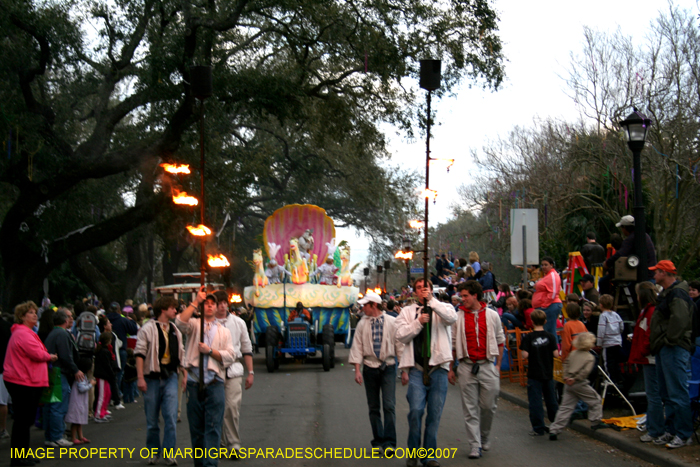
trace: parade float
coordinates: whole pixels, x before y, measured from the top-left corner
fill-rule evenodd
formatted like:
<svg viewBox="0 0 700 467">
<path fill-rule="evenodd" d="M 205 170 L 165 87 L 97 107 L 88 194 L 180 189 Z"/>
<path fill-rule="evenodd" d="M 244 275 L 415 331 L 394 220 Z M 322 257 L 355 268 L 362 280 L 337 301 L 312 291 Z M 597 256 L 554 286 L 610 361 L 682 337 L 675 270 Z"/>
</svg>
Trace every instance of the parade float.
<svg viewBox="0 0 700 467">
<path fill-rule="evenodd" d="M 253 285 L 245 288 L 244 293 L 245 302 L 254 308 L 253 330 L 258 345 L 265 348 L 268 371 L 272 372 L 287 355 L 298 358 L 321 356 L 326 372 L 334 365 L 334 344 L 341 341 L 347 347 L 350 342 L 350 310 L 358 299 L 359 289 L 353 286 L 351 275 L 349 246 L 343 243 L 336 245 L 334 222 L 322 208 L 312 205 L 289 205 L 275 211 L 264 223 L 263 241 L 269 264 L 265 267 L 262 249 L 255 251 L 253 255 L 254 278 Z M 289 317 L 299 303 L 310 312 L 311 320 L 298 319 L 289 321 Z"/>
</svg>

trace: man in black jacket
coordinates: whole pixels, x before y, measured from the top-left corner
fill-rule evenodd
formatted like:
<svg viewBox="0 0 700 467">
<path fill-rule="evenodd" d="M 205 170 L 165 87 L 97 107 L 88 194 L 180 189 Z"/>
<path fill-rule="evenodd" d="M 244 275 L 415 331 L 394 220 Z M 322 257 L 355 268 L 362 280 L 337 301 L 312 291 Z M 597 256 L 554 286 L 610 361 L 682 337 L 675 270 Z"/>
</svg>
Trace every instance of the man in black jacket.
<svg viewBox="0 0 700 467">
<path fill-rule="evenodd" d="M 127 335 L 137 336 L 138 328 L 136 322 L 131 319 L 122 316 L 120 306 L 118 302 L 112 302 L 109 308 L 109 311 L 106 316 L 112 324 L 112 331 L 118 338 L 121 342 L 121 347 L 119 350 L 120 369 L 116 376 L 116 386 L 119 392 L 119 398 L 121 399 L 123 393 L 122 382 L 124 370 L 127 359 Z M 124 408 L 123 404 L 119 403 L 115 408 L 120 409 Z"/>
<path fill-rule="evenodd" d="M 83 372 L 79 370 L 77 364 L 79 357 L 78 349 L 70 332 L 73 322 L 73 317 L 68 310 L 61 308 L 54 314 L 54 328 L 49 334 L 46 340 L 45 345 L 49 353 L 58 355 L 57 363 L 61 369 L 61 376 L 62 398 L 61 402 L 49 403 L 44 405 L 45 445 L 49 447 L 64 447 L 73 446 L 72 442 L 64 439 L 65 426 L 64 419 L 68 409 L 72 384 L 76 379 L 81 381 L 84 377 Z"/>
<path fill-rule="evenodd" d="M 587 243 L 581 247 L 580 251 L 587 269 L 590 274 L 595 274 L 594 268 L 598 267 L 602 267 L 602 263 L 604 263 L 606 259 L 606 252 L 604 247 L 596 242 L 596 235 L 592 232 L 588 232 L 586 235 L 587 239 Z"/>
</svg>

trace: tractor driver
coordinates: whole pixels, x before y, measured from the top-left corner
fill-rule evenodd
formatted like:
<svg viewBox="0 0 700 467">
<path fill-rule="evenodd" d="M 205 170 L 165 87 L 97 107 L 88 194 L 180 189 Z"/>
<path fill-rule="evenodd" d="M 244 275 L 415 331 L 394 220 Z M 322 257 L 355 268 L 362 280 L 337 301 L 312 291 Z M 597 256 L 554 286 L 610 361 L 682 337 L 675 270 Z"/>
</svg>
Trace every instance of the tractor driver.
<svg viewBox="0 0 700 467">
<path fill-rule="evenodd" d="M 295 319 L 301 317 L 311 324 L 312 319 L 311 314 L 308 310 L 304 308 L 302 302 L 298 302 L 295 309 L 290 312 L 288 318 L 288 322 L 292 322 Z"/>
</svg>

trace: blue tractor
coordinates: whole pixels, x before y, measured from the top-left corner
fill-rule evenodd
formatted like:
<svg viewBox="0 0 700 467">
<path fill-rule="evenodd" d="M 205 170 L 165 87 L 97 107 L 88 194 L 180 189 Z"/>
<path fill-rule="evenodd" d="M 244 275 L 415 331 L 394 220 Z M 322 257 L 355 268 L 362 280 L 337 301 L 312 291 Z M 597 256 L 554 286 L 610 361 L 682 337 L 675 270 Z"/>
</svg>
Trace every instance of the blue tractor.
<svg viewBox="0 0 700 467">
<path fill-rule="evenodd" d="M 268 325 L 265 332 L 266 352 L 266 364 L 268 372 L 272 373 L 278 368 L 280 363 L 288 353 L 293 359 L 304 361 L 308 358 L 321 356 L 324 371 L 328 371 L 335 366 L 335 337 L 333 325 L 329 324 L 323 325 L 321 332 L 317 333 L 318 321 L 312 324 L 299 317 L 288 323 L 282 323 L 282 330 L 276 325 Z"/>
</svg>

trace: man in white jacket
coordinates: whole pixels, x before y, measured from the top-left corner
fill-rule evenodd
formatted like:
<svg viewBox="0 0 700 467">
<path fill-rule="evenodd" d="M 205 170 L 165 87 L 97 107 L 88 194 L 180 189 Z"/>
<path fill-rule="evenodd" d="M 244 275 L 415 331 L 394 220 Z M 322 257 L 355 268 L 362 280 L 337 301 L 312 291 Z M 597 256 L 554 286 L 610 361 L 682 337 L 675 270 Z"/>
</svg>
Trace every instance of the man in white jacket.
<svg viewBox="0 0 700 467">
<path fill-rule="evenodd" d="M 440 420 L 446 397 L 449 365 L 452 360 L 451 343 L 451 325 L 457 320 L 457 314 L 451 305 L 439 302 L 432 294 L 432 285 L 429 281 L 426 285 L 423 279 L 417 279 L 414 285 L 415 294 L 419 303 L 404 307 L 396 320 L 396 339 L 405 346 L 400 361 L 403 385 L 409 384 L 407 395 L 409 406 L 408 422 L 409 422 L 408 448 L 418 450 L 423 439 L 422 447 L 429 451 L 437 449 L 437 436 Z M 439 467 L 438 461 L 434 458 L 425 457 L 420 461 L 428 467 Z M 407 459 L 407 467 L 417 467 L 417 457 L 411 457 Z M 422 417 L 427 408 L 424 437 L 422 437 Z"/>
<path fill-rule="evenodd" d="M 225 394 L 225 406 L 221 440 L 221 446 L 229 451 L 241 449 L 239 429 L 239 419 L 242 395 L 244 369 L 239 359 L 243 358 L 248 374 L 245 383 L 246 390 L 252 387 L 254 379 L 252 347 L 245 322 L 239 317 L 229 312 L 228 296 L 225 291 L 218 290 L 214 294 L 218 301 L 215 315 L 218 322 L 226 327 L 230 331 L 234 354 L 234 362 L 226 370 L 226 377 L 224 386 Z"/>
<path fill-rule="evenodd" d="M 357 325 L 349 358 L 349 363 L 355 366 L 355 381 L 361 385 L 365 382 L 365 387 L 373 436 L 371 443 L 372 447 L 387 451 L 396 449 L 395 408 L 396 367 L 395 362 L 397 354 L 395 319 L 381 310 L 382 299 L 378 294 L 370 291 L 358 302 L 362 307 L 364 315 Z M 382 424 L 381 409 L 383 409 L 384 419 Z M 364 366 L 360 372 L 360 365 Z"/>
<path fill-rule="evenodd" d="M 460 363 L 457 369 L 468 441 L 470 448 L 469 458 L 474 459 L 481 457 L 482 450 L 489 451 L 489 436 L 500 388 L 500 370 L 505 338 L 500 318 L 497 312 L 482 302 L 483 294 L 481 285 L 474 280 L 459 284 L 458 289 L 463 303 L 458 310 L 456 323 L 453 327 L 454 364 Z M 449 382 L 454 385 L 456 380 L 454 368 L 449 371 Z"/>
</svg>

